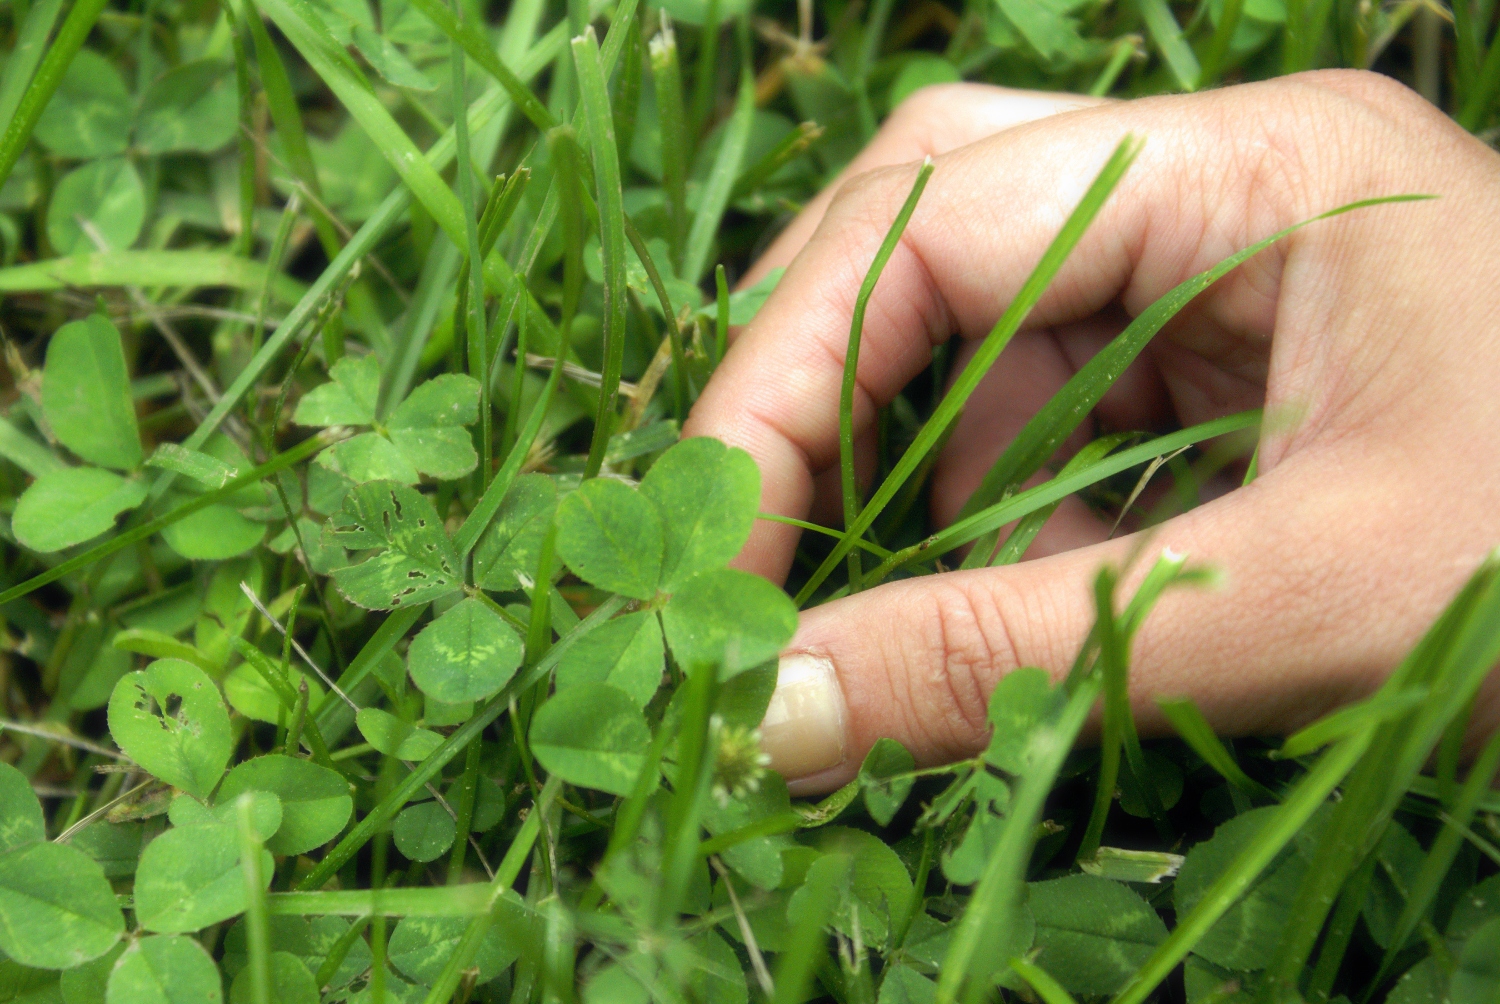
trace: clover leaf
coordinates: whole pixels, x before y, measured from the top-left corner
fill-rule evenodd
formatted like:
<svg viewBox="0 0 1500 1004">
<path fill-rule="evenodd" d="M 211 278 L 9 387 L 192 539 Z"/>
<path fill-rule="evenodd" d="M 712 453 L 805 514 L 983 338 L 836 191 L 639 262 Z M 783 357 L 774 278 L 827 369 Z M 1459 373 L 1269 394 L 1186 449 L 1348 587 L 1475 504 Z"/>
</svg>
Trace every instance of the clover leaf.
<svg viewBox="0 0 1500 1004">
<path fill-rule="evenodd" d="M 330 370 L 331 382 L 317 387 L 302 398 L 293 416 L 296 424 L 325 427 L 337 425 L 370 426 L 372 430 L 337 444 L 321 454 L 317 462 L 357 483 L 385 480 L 414 485 L 422 474 L 441 480 L 453 480 L 473 471 L 479 461 L 466 427 L 478 420 L 479 383 L 465 374 L 443 374 L 416 387 L 385 422 L 378 421 L 376 411 L 381 377 L 380 362 L 374 355 L 341 358 Z"/>
<path fill-rule="evenodd" d="M 325 529 L 334 544 L 353 550 L 380 549 L 362 563 L 334 570 L 333 579 L 349 601 L 369 609 L 389 609 L 426 602 L 457 592 L 462 588 L 461 561 L 430 501 L 414 489 L 391 481 L 376 481 L 357 486 L 346 495 L 342 512 L 330 519 Z"/>
</svg>

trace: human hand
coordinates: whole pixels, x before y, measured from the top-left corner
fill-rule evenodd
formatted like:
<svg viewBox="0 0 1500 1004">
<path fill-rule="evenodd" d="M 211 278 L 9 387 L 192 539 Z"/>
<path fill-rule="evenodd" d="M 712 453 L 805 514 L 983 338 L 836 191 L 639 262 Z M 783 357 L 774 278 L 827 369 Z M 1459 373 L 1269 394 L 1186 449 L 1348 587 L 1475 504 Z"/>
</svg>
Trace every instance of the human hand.
<svg viewBox="0 0 1500 1004">
<path fill-rule="evenodd" d="M 1427 191 L 1441 199 L 1360 210 L 1301 230 L 1221 279 L 1163 331 L 1095 410 L 1098 423 L 1117 430 L 1191 424 L 1261 405 L 1299 420 L 1261 431 L 1258 480 L 1161 525 L 1151 542 L 1220 569 L 1224 587 L 1164 597 L 1135 642 L 1132 701 L 1143 732 L 1163 731 L 1153 695 L 1188 695 L 1223 734 L 1283 733 L 1375 688 L 1500 537 L 1500 469 L 1488 455 L 1500 435 L 1500 340 L 1492 335 L 1492 291 L 1500 286 L 1500 158 L 1402 86 L 1373 74 L 1327 71 L 1199 94 L 1084 107 L 1090 101 L 967 86 L 921 91 L 850 171 L 937 154 L 935 173 L 868 306 L 854 412 L 856 435 L 930 361 L 932 346 L 958 332 L 961 363 L 1002 312 L 1114 147 L 1127 132 L 1146 137 L 1146 147 L 970 402 L 932 476 L 934 518 L 949 521 L 1029 416 L 1134 315 L 1175 285 L 1255 241 L 1319 212 L 1368 197 Z M 807 793 L 847 782 L 877 737 L 896 738 L 924 765 L 971 755 L 987 742 L 986 698 L 1000 676 L 1024 664 L 1065 672 L 1092 621 L 1091 578 L 1104 563 L 1121 565 L 1140 541 L 1108 538 L 1108 527 L 1076 500 L 1058 509 L 1023 564 L 898 581 L 807 611 L 782 661 L 781 683 L 762 733 L 774 766 Z M 791 261 L 783 280 L 707 386 L 684 430 L 745 447 L 762 467 L 762 509 L 790 516 L 838 512 L 838 393 L 855 292 L 917 172 L 909 164 L 862 173 L 810 205 L 749 276 Z M 790 567 L 797 530 L 761 520 L 738 564 L 779 581 Z M 1500 674 L 1480 693 L 1475 733 L 1500 723 Z"/>
</svg>

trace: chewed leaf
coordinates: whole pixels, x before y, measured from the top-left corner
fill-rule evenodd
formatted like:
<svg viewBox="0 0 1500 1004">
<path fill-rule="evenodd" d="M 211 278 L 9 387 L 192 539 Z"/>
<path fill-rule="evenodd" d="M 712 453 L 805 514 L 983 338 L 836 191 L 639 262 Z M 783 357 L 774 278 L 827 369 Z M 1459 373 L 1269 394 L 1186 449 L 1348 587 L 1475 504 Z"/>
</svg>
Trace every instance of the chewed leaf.
<svg viewBox="0 0 1500 1004">
<path fill-rule="evenodd" d="M 645 755 L 651 739 L 643 714 L 627 694 L 607 684 L 584 683 L 558 693 L 537 710 L 529 733 L 535 758 L 549 771 L 576 785 L 620 795 L 629 794 L 645 761 Z"/>
<path fill-rule="evenodd" d="M 130 469 L 141 464 L 142 452 L 120 334 L 111 322 L 98 314 L 70 323 L 58 329 L 48 344 L 42 391 L 43 411 L 57 439 L 83 460 L 115 469 Z"/>
<path fill-rule="evenodd" d="M 655 595 L 660 577 L 663 546 L 663 524 L 654 504 L 619 481 L 599 478 L 585 482 L 578 490 L 564 499 L 558 506 L 557 551 L 578 575 L 600 588 L 638 599 L 648 599 Z"/>
<path fill-rule="evenodd" d="M 661 515 L 665 541 L 660 588 L 671 593 L 696 573 L 722 567 L 737 554 L 749 536 L 760 500 L 760 472 L 747 452 L 701 436 L 683 441 L 665 451 L 642 480 L 640 494 L 655 503 Z"/>
<path fill-rule="evenodd" d="M 297 424 L 314 426 L 367 425 L 374 421 L 380 381 L 380 362 L 373 354 L 360 357 L 345 356 L 330 368 L 331 382 L 316 387 L 299 401 L 293 419 Z"/>
<path fill-rule="evenodd" d="M 514 592 L 525 587 L 518 575 L 527 576 L 534 574 L 546 533 L 556 507 L 556 485 L 549 476 L 529 473 L 518 478 L 507 493 L 495 518 L 480 540 L 473 554 L 473 565 L 476 584 L 485 589 Z"/>
<path fill-rule="evenodd" d="M 221 777 L 232 752 L 234 740 L 227 713 L 212 679 L 196 666 L 178 659 L 161 659 L 143 670 L 125 675 L 116 684 L 108 706 L 109 730 L 122 750 L 152 775 L 201 799 L 206 798 Z"/>
<path fill-rule="evenodd" d="M 0 856 L 0 951 L 23 965 L 52 969 L 70 969 L 110 951 L 124 931 L 124 919 L 100 865 L 72 846 L 43 841 L 25 845 Z"/>
<path fill-rule="evenodd" d="M 424 694 L 443 702 L 454 703 L 484 699 L 499 691 L 511 678 L 522 658 L 523 646 L 515 631 L 499 616 L 477 599 L 469 598 L 461 601 L 426 627 L 410 645 L 408 660 L 411 677 Z"/>
<path fill-rule="evenodd" d="M 55 552 L 93 538 L 113 527 L 118 514 L 142 504 L 148 490 L 144 483 L 96 468 L 81 467 L 63 469 L 42 475 L 22 495 L 16 504 L 12 524 L 16 539 L 25 546 L 41 553 Z"/>
<path fill-rule="evenodd" d="M 343 511 L 328 522 L 333 543 L 353 550 L 382 549 L 362 563 L 333 571 L 333 576 L 342 593 L 352 602 L 370 609 L 393 609 L 399 606 L 427 602 L 459 590 L 462 586 L 461 562 L 430 500 L 413 489 L 387 480 L 360 485 L 346 494 Z"/>
<path fill-rule="evenodd" d="M 707 664 L 720 666 L 722 676 L 728 677 L 773 658 L 790 639 L 797 625 L 797 610 L 784 591 L 757 575 L 730 569 L 720 569 L 699 574 L 682 585 L 661 613 L 666 637 L 680 665 Z"/>
</svg>

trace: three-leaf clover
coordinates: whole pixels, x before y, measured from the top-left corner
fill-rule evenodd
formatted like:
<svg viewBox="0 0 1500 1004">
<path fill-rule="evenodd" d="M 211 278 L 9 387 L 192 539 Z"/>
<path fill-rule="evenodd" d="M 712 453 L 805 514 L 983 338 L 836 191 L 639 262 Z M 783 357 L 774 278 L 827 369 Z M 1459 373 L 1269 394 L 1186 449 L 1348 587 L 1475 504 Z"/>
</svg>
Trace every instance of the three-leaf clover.
<svg viewBox="0 0 1500 1004">
<path fill-rule="evenodd" d="M 465 374 L 444 374 L 417 386 L 385 421 L 378 421 L 376 411 L 381 372 L 379 360 L 369 355 L 357 358 L 346 356 L 330 368 L 331 381 L 312 390 L 301 399 L 293 417 L 297 424 L 312 426 L 370 426 L 373 430 L 342 441 L 319 455 L 317 462 L 359 484 L 382 480 L 414 485 L 422 474 L 441 480 L 453 480 L 473 471 L 479 462 L 466 426 L 478 421 L 479 383 Z"/>
<path fill-rule="evenodd" d="M 148 202 L 146 188 L 132 160 L 132 154 L 212 153 L 234 138 L 238 120 L 238 99 L 233 64 L 220 60 L 196 60 L 174 67 L 152 82 L 138 98 L 130 94 L 120 73 L 108 59 L 88 49 L 78 52 L 35 129 L 36 139 L 59 157 L 85 161 L 59 179 L 47 209 L 46 228 L 49 241 L 61 255 L 100 250 L 83 223 L 87 223 L 111 250 L 127 250 L 138 238 L 145 224 Z"/>
</svg>

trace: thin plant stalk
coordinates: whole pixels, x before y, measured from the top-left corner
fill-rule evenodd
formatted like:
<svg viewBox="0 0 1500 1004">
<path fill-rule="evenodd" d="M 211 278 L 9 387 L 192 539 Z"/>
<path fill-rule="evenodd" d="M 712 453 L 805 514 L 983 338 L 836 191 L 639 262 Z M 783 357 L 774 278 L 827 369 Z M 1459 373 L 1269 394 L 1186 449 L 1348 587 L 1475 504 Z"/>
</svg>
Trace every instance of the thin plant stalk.
<svg viewBox="0 0 1500 1004">
<path fill-rule="evenodd" d="M 865 316 L 868 304 L 885 266 L 894 252 L 934 169 L 933 161 L 928 157 L 923 160 L 909 193 L 882 241 L 859 289 L 853 310 L 845 358 L 839 409 L 839 433 L 842 492 L 845 530 L 849 533 L 859 516 L 859 496 L 855 468 L 853 415 L 857 385 L 857 371 Z M 848 556 L 850 592 L 859 592 L 861 587 L 861 567 L 858 549 L 850 549 Z"/>
<path fill-rule="evenodd" d="M 1141 141 L 1128 135 L 1112 154 L 1020 290 L 910 446 L 840 541 L 795 597 L 798 605 L 803 606 L 853 546 L 853 541 L 867 529 L 962 410 L 969 397 L 1025 319 L 1139 151 Z"/>
</svg>

